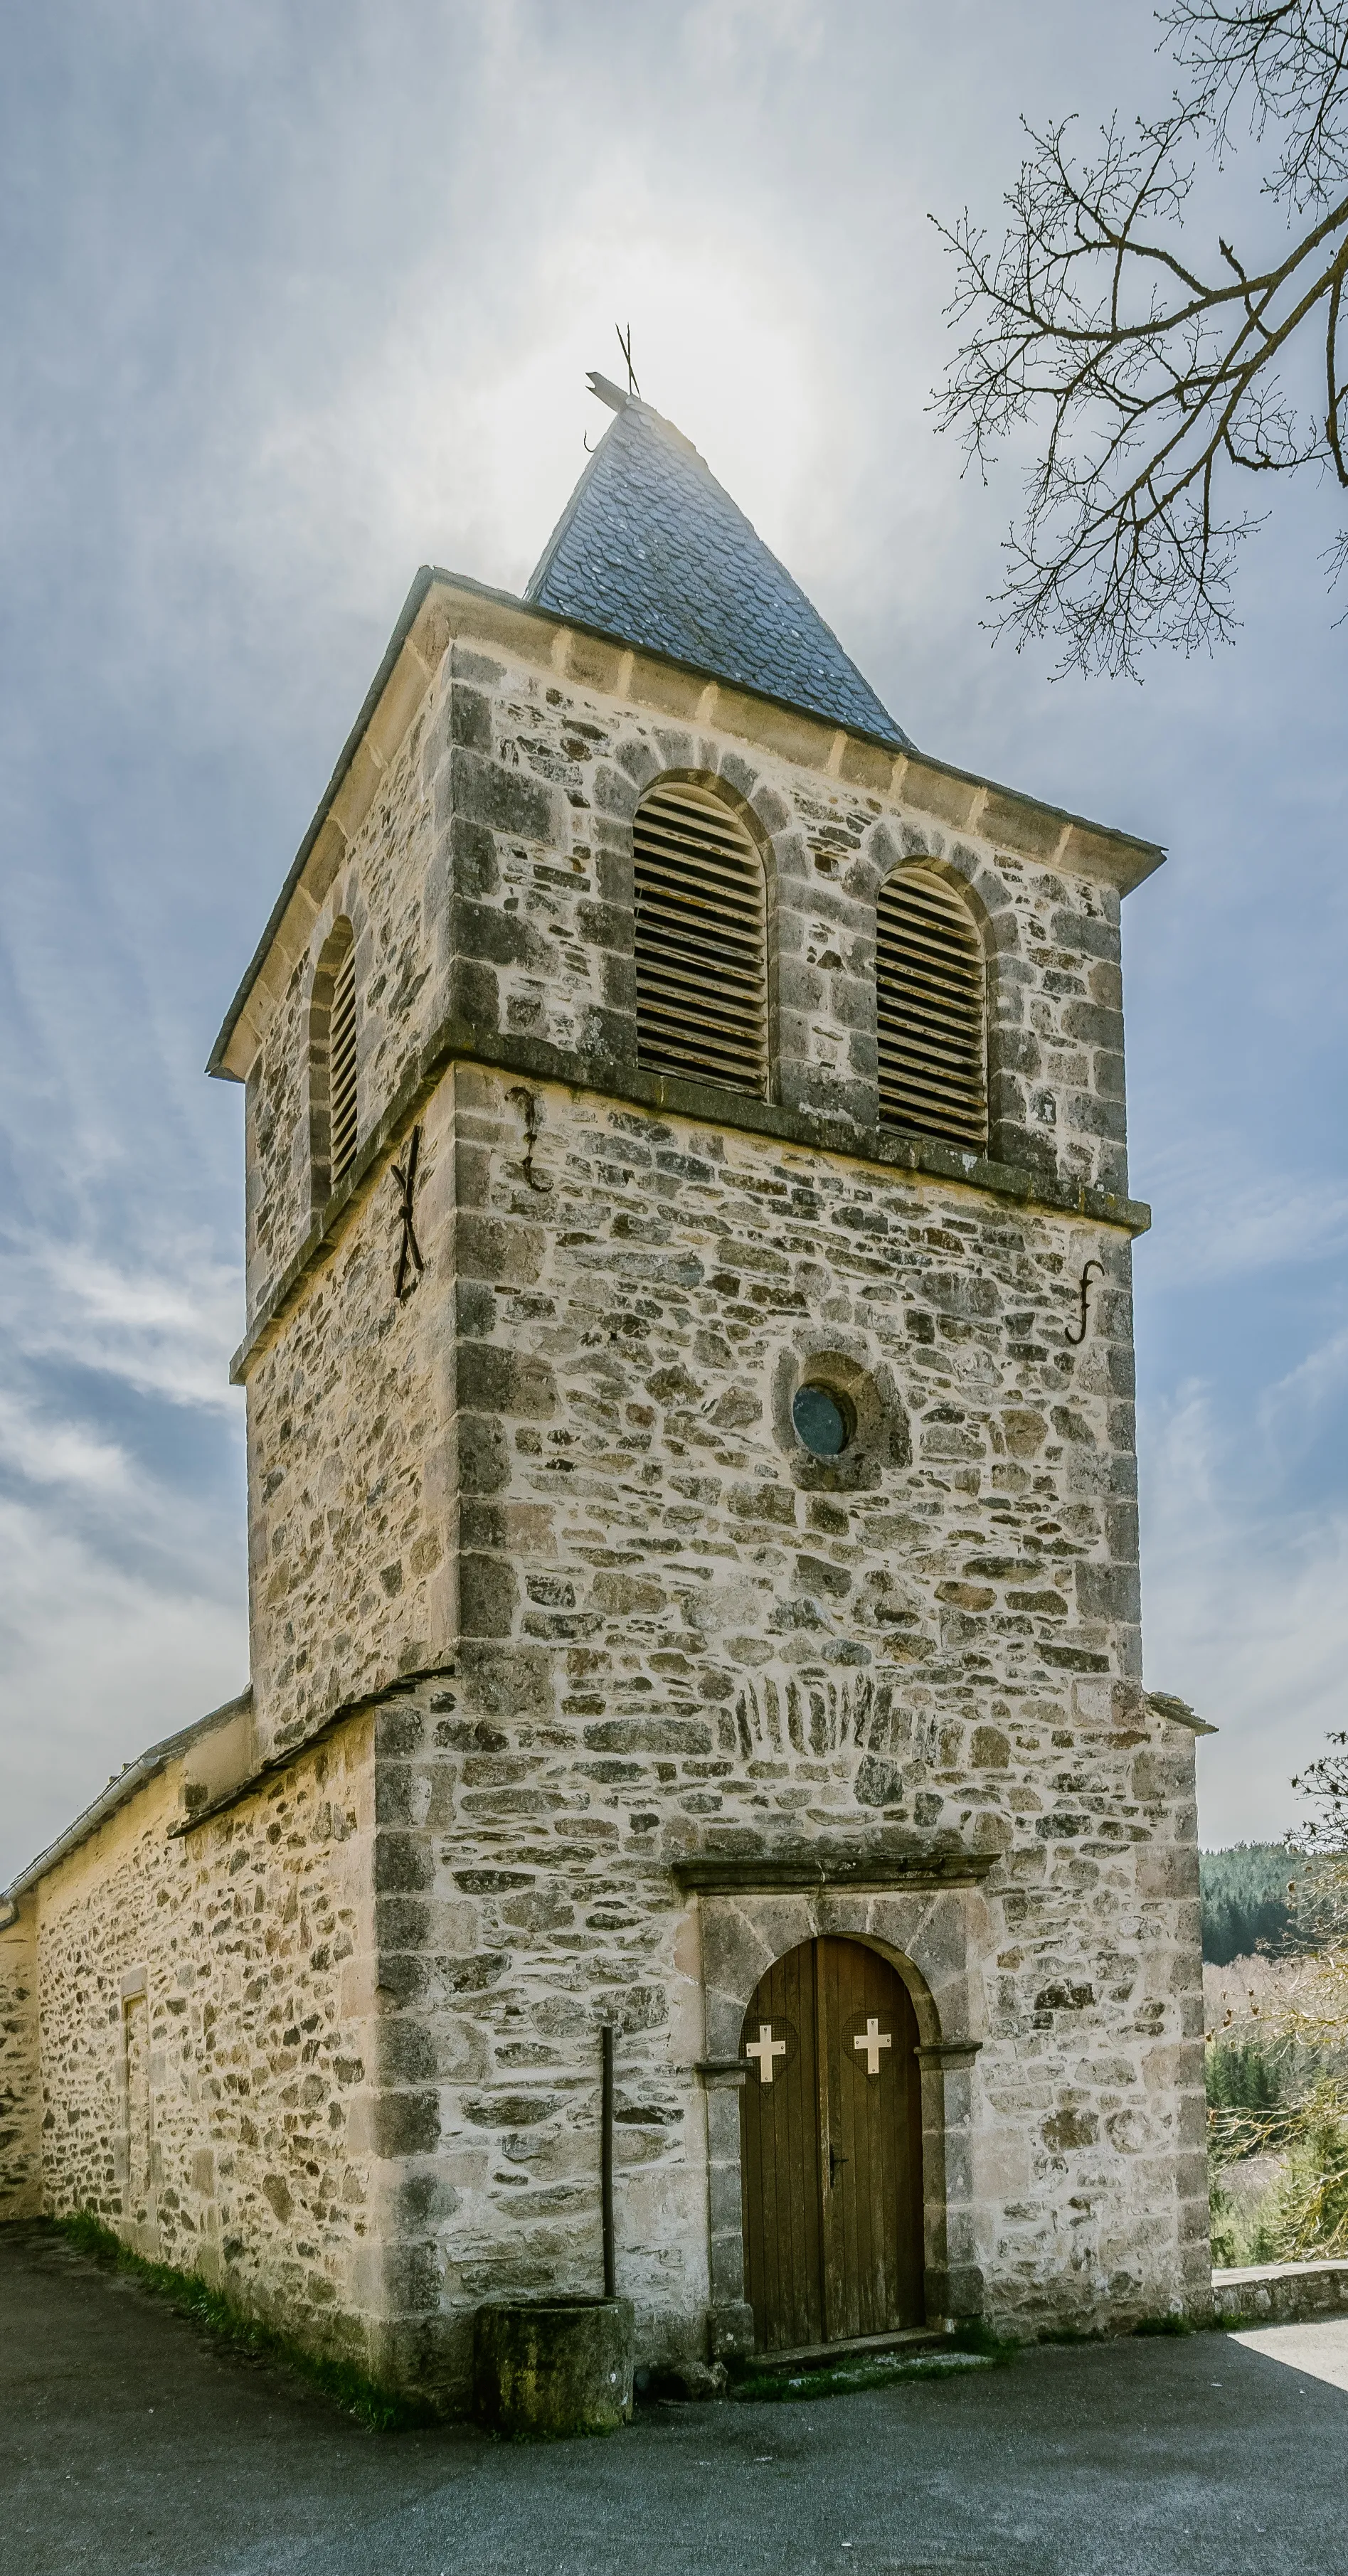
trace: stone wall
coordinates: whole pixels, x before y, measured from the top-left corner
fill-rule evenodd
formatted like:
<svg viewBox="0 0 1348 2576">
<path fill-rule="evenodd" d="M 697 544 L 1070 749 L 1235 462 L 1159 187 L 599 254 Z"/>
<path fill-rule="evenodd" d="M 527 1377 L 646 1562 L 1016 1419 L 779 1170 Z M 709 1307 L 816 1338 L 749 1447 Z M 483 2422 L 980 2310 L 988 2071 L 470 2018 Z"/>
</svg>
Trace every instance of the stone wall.
<svg viewBox="0 0 1348 2576">
<path fill-rule="evenodd" d="M 408 2047 L 407 2277 L 444 2284 L 424 2312 L 454 2375 L 474 2300 L 492 2291 L 592 2283 L 598 2258 L 596 2023 L 619 2022 L 622 2276 L 655 2351 L 701 2336 L 709 2293 L 701 1919 L 674 1873 L 701 1851 L 771 1861 L 804 1853 L 835 1872 L 890 1856 L 897 1891 L 915 1853 L 987 1860 L 956 2039 L 981 2042 L 961 2118 L 962 2269 L 1003 2321 L 1103 2323 L 1205 2300 L 1207 2255 L 1192 1735 L 1147 1700 L 1140 1683 L 1127 1238 L 1032 1208 L 990 1206 L 982 1193 L 538 1084 L 527 1110 L 509 1076 L 460 1065 L 453 1076 L 453 1275 L 428 1274 L 416 1296 L 457 1324 L 460 1671 L 390 1716 L 380 1765 L 380 1971 Z M 812 1367 L 854 1388 L 860 1437 L 842 1461 L 813 1462 L 790 1436 L 789 1394 Z M 1065 1339 L 1087 1255 L 1106 1271 L 1083 1345 Z M 442 1172 L 451 1121 L 436 1105 Z"/>
<path fill-rule="evenodd" d="M 433 952 L 435 914 L 432 815 L 424 752 L 427 710 L 413 716 L 396 759 L 381 782 L 348 858 L 325 888 L 308 950 L 273 1001 L 267 1045 L 248 1085 L 246 1130 L 247 1302 L 250 1317 L 260 1309 L 311 1223 L 309 1018 L 314 967 L 335 921 L 345 916 L 353 927 L 358 994 L 359 1091 L 363 1127 L 371 1126 L 396 1090 L 436 1014 L 439 995 L 428 983 L 428 959 Z"/>
<path fill-rule="evenodd" d="M 1192 1737 L 1143 1694 L 1139 1677 L 1127 1238 L 1122 1231 L 902 1169 L 460 1063 L 425 1104 L 428 1270 L 398 1308 L 375 1187 L 281 1318 L 255 1372 L 253 1490 L 306 1520 L 309 1483 L 335 1455 L 352 1496 L 347 1567 L 382 1561 L 362 1536 L 381 1491 L 419 1492 L 428 1442 L 393 1397 L 443 1373 L 443 1540 L 457 1567 L 458 1653 L 181 1841 L 167 1840 L 173 1785 L 144 1794 L 48 1878 L 42 1899 L 49 2191 L 54 2206 L 93 2203 L 175 2262 L 216 2263 L 239 2295 L 454 2401 L 464 2390 L 471 2309 L 485 2295 L 598 2280 L 598 2022 L 618 2023 L 618 2262 L 649 2359 L 700 2351 L 732 2305 L 735 2119 L 696 2071 L 773 1942 L 832 1929 L 879 1941 L 927 1981 L 936 2044 L 955 2043 L 939 2132 L 953 2299 L 1015 2324 L 1124 2322 L 1207 2291 Z M 839 1462 L 812 1461 L 790 1437 L 790 1393 L 814 1366 L 853 1391 L 859 1437 Z M 129 2041 L 143 1975 L 153 2129 L 144 2216 L 130 2209 Z M 708 1908 L 685 1874 L 705 1854 L 745 1863 L 744 1940 L 707 1958 Z M 380 1671 L 394 1586 L 348 1590 L 334 1679 Z M 859 1860 L 894 1883 L 865 1901 L 830 1888 L 787 1905 L 754 1884 L 754 1868 L 805 1857 L 834 1877 Z M 337 1596 L 295 1583 L 286 1613 L 317 1663 Z M 988 1864 L 977 1888 L 906 1895 L 914 1865 Z M 1085 1257 L 1105 1266 L 1084 1343 L 1067 1342 Z"/>
<path fill-rule="evenodd" d="M 35 1951 L 35 1907 L 31 1898 L 15 1920 L 0 1930 L 0 2221 L 31 2217 L 39 2213 L 41 2164 L 37 1990 Z"/>
<path fill-rule="evenodd" d="M 373 1829 L 372 1721 L 351 1724 L 219 1816 L 180 1838 L 183 1766 L 172 1765 L 49 1872 L 25 1906 L 36 1915 L 42 2026 L 42 2207 L 53 2214 L 88 2208 L 140 2251 L 223 2286 L 251 2311 L 280 2320 L 313 2345 L 378 2365 L 383 2297 L 381 2232 L 371 2214 L 378 2187 L 370 1848 Z"/>
<path fill-rule="evenodd" d="M 440 1294 L 416 1294 L 400 1306 L 393 1294 L 395 1243 L 389 1215 L 397 1200 L 386 1164 L 359 1203 L 331 1258 L 250 1371 L 248 1387 L 249 1550 L 253 1681 L 258 1743 L 264 1755 L 286 1746 L 341 1707 L 374 1695 L 402 1674 L 439 1667 L 453 1658 L 457 1621 L 452 1464 L 453 1356 Z M 448 1085 L 428 1104 L 422 1123 L 416 1226 L 431 1276 L 444 1283 L 452 1246 L 452 1157 L 442 1135 L 453 1092 Z"/>
</svg>

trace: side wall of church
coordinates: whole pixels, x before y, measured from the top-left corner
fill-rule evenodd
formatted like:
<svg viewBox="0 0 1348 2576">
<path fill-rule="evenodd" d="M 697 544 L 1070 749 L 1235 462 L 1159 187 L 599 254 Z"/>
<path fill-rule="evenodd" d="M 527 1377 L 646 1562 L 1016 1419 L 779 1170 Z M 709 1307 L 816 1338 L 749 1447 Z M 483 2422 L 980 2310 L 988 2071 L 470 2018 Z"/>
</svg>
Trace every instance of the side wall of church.
<svg viewBox="0 0 1348 2576">
<path fill-rule="evenodd" d="M 36 1904 L 30 1895 L 14 1922 L 0 1930 L 0 2222 L 39 2215 L 41 2186 L 41 2119 L 35 1942 Z"/>
<path fill-rule="evenodd" d="M 204 2278 L 313 2345 L 370 2363 L 380 2350 L 384 2255 L 371 2207 L 377 2190 L 373 1935 L 370 1853 L 373 1830 L 372 1721 L 354 1721 L 217 1818 L 182 1838 L 169 1833 L 182 1811 L 179 1765 L 149 1784 L 41 1881 L 34 1904 L 42 2017 L 42 2208 L 54 2215 L 89 2209 L 139 2251 Z"/>
</svg>

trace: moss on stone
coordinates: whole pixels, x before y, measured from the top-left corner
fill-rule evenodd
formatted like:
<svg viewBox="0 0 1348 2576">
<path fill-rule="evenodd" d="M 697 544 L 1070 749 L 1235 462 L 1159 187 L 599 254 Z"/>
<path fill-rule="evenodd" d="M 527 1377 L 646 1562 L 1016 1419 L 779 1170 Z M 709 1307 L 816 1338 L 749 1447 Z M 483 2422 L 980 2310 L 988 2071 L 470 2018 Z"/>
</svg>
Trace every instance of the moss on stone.
<svg viewBox="0 0 1348 2576">
<path fill-rule="evenodd" d="M 370 2429 L 384 2434 L 436 2421 L 435 2411 L 423 2402 L 381 2385 L 349 2361 L 322 2356 L 249 2314 L 197 2275 L 145 2259 L 128 2248 L 94 2213 L 82 2209 L 52 2223 L 77 2251 L 128 2275 L 220 2341 L 250 2358 L 270 2360 L 292 2371 Z"/>
</svg>

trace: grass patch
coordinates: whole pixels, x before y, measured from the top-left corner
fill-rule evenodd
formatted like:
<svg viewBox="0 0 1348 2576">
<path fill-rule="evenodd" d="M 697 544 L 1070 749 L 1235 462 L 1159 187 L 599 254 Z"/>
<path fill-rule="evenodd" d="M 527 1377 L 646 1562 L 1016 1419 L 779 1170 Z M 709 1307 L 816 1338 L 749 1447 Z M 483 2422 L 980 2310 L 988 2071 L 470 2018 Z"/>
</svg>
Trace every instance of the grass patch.
<svg viewBox="0 0 1348 2576">
<path fill-rule="evenodd" d="M 886 2387 L 905 2381 L 947 2377 L 962 2371 L 994 2367 L 990 2356 L 945 2352 L 907 2358 L 880 2356 L 850 2365 L 840 2364 L 791 2373 L 750 2373 L 737 2380 L 728 2393 L 736 2402 L 779 2402 L 806 2401 Z"/>
<path fill-rule="evenodd" d="M 1199 2330 L 1196 2324 L 1185 2316 L 1170 2311 L 1139 2320 L 1132 2329 L 1133 2336 L 1187 2336 Z"/>
<path fill-rule="evenodd" d="M 79 2253 L 123 2272 L 231 2349 L 248 2357 L 278 2363 L 296 2374 L 373 2432 L 388 2433 L 438 2421 L 429 2405 L 380 2385 L 351 2362 L 318 2356 L 290 2337 L 245 2312 L 200 2277 L 134 2254 L 95 2214 L 83 2209 L 52 2223 Z"/>
</svg>

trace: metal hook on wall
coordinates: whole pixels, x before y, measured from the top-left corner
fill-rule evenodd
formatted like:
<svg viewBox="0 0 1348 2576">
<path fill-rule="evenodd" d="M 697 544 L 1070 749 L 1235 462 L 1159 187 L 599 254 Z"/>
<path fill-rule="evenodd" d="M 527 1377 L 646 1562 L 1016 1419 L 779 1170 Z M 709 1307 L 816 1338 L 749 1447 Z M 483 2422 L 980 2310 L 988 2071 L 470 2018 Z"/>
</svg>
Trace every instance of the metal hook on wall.
<svg viewBox="0 0 1348 2576">
<path fill-rule="evenodd" d="M 1080 1328 L 1075 1332 L 1069 1327 L 1065 1328 L 1065 1337 L 1070 1346 L 1079 1346 L 1085 1341 L 1088 1327 L 1088 1304 L 1092 1271 L 1104 1277 L 1104 1266 L 1098 1259 L 1091 1259 L 1084 1265 L 1079 1284 L 1080 1316 Z"/>
<path fill-rule="evenodd" d="M 548 1175 L 536 1176 L 533 1167 L 534 1150 L 542 1122 L 538 1099 L 523 1085 L 512 1088 L 507 1096 L 521 1107 L 525 1137 L 525 1150 L 522 1167 L 526 1185 L 532 1190 L 546 1192 L 552 1189 L 552 1180 Z"/>
<path fill-rule="evenodd" d="M 392 1166 L 392 1177 L 400 1191 L 400 1201 L 394 1221 L 401 1229 L 394 1284 L 395 1297 L 400 1304 L 411 1294 L 426 1266 L 414 1230 L 414 1204 L 422 1127 L 417 1123 L 411 1131 L 405 1163 Z"/>
</svg>

